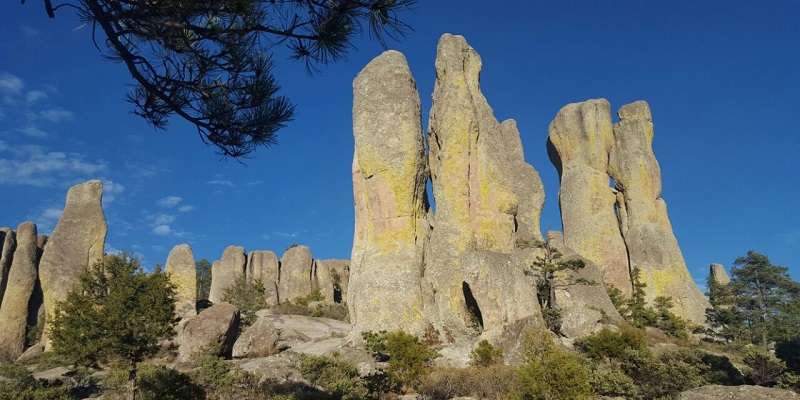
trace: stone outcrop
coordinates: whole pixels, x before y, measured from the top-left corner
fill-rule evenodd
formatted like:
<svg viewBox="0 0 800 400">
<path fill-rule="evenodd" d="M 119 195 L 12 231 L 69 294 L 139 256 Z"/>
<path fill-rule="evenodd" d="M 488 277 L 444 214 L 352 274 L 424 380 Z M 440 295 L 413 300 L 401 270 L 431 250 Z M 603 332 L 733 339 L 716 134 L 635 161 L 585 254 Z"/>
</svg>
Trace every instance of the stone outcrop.
<svg viewBox="0 0 800 400">
<path fill-rule="evenodd" d="M 336 303 L 342 303 L 346 297 L 349 271 L 349 260 L 314 260 L 313 274 L 314 278 L 313 284 L 315 290 L 316 288 L 324 298 L 324 302 L 331 304 Z"/>
<path fill-rule="evenodd" d="M 3 302 L 0 306 L 0 359 L 15 360 L 23 353 L 29 312 L 29 303 L 33 294 L 37 279 L 37 266 L 39 259 L 39 252 L 37 248 L 37 230 L 36 225 L 30 222 L 24 222 L 17 228 L 16 235 L 17 245 L 14 253 L 13 260 L 8 276 L 8 283 Z"/>
<path fill-rule="evenodd" d="M 483 315 L 507 315 L 510 319 L 485 318 L 483 329 L 493 332 L 518 319 L 540 314 L 533 290 L 520 291 L 515 302 L 499 304 L 490 295 L 490 291 L 499 289 L 505 279 L 518 279 L 516 283 L 528 282 L 522 276 L 526 266 L 520 259 L 510 256 L 518 240 L 541 239 L 538 222 L 544 195 L 541 182 L 533 168 L 524 161 L 519 134 L 513 121 L 506 121 L 501 126 L 480 90 L 479 77 L 482 65 L 481 59 L 462 37 L 445 34 L 439 41 L 436 60 L 436 79 L 428 132 L 429 160 L 433 190 L 436 206 L 435 222 L 425 254 L 425 279 L 431 289 L 435 311 L 429 313 L 434 326 L 450 341 L 475 334 L 470 326 L 475 314 L 469 302 L 468 287 Z M 476 270 L 491 271 L 492 276 L 479 276 L 479 281 L 469 282 Z M 498 266 L 488 268 L 487 263 L 498 261 Z M 473 289 L 483 287 L 486 291 Z"/>
<path fill-rule="evenodd" d="M 14 231 L 9 228 L 0 228 L 0 255 L 0 306 L 3 300 L 5 291 L 7 286 L 9 271 L 12 263 L 13 257 L 16 247 L 16 235 Z"/>
<path fill-rule="evenodd" d="M 39 266 L 39 275 L 43 292 L 45 309 L 49 320 L 53 313 L 56 303 L 65 299 L 68 292 L 75 287 L 82 272 L 88 267 L 102 261 L 107 226 L 102 207 L 102 197 L 103 187 L 99 179 L 74 186 L 69 189 L 64 210 L 52 234 L 47 241 Z M 49 326 L 46 326 L 43 341 L 49 350 L 49 342 L 46 337 Z"/>
<path fill-rule="evenodd" d="M 228 246 L 223 252 L 221 260 L 212 263 L 212 278 L 209 299 L 212 303 L 218 303 L 224 301 L 224 295 L 226 290 L 235 284 L 237 280 L 241 280 L 245 277 L 246 257 L 244 248 L 240 246 Z"/>
<path fill-rule="evenodd" d="M 709 304 L 690 276 L 667 215 L 666 204 L 661 197 L 661 179 L 660 168 L 652 151 L 653 127 L 650 109 L 646 102 L 638 101 L 619 108 L 618 115 L 621 121 L 613 126 L 614 143 L 609 155 L 609 172 L 616 185 L 617 193 L 617 213 L 620 229 L 627 248 L 630 268 L 639 268 L 642 282 L 646 284 L 647 299 L 652 302 L 658 296 L 671 297 L 675 305 L 674 314 L 699 324 L 705 323 L 705 311 Z"/>
<path fill-rule="evenodd" d="M 279 339 L 278 331 L 272 323 L 267 319 L 259 318 L 253 325 L 249 327 L 237 338 L 232 350 L 232 358 L 255 358 L 269 356 L 278 353 L 277 343 Z"/>
<path fill-rule="evenodd" d="M 630 296 L 632 290 L 626 246 L 621 234 L 618 221 L 614 213 L 614 207 L 617 200 L 615 190 L 610 187 L 608 174 L 609 152 L 614 143 L 614 136 L 609 103 L 605 98 L 566 105 L 562 108 L 550 125 L 548 137 L 548 155 L 558 171 L 560 179 L 559 200 L 563 228 L 564 244 L 595 264 L 601 271 L 605 282 L 621 290 L 625 296 Z"/>
<path fill-rule="evenodd" d="M 279 298 L 281 303 L 303 296 L 310 294 L 312 290 L 312 274 L 313 260 L 310 249 L 305 246 L 300 245 L 288 248 L 281 258 L 280 263 L 280 279 L 278 285 Z"/>
<path fill-rule="evenodd" d="M 246 278 L 248 283 L 261 282 L 264 287 L 264 294 L 265 300 L 268 306 L 272 306 L 279 303 L 278 293 L 279 269 L 279 262 L 275 253 L 271 251 L 252 251 L 247 254 Z"/>
<path fill-rule="evenodd" d="M 423 314 L 423 293 L 421 283 L 423 268 L 424 245 L 429 231 L 428 206 L 425 190 L 427 178 L 425 148 L 422 135 L 420 98 L 413 78 L 403 55 L 395 51 L 387 51 L 370 62 L 354 80 L 353 118 L 355 149 L 352 169 L 355 206 L 355 229 L 347 303 L 355 332 L 384 329 L 389 330 L 402 329 L 413 334 L 421 334 L 426 326 Z"/>
<path fill-rule="evenodd" d="M 177 317 L 182 318 L 192 316 L 196 314 L 197 289 L 197 273 L 194 256 L 191 247 L 187 244 L 178 244 L 170 252 L 166 261 L 165 272 L 168 273 L 172 282 L 176 287 L 176 297 L 175 312 Z"/>
<path fill-rule="evenodd" d="M 564 245 L 562 233 L 557 231 L 547 231 L 547 241 L 550 246 L 558 250 L 562 255 L 561 260 L 579 259 L 584 260 L 585 267 L 577 271 L 563 271 L 557 274 L 554 285 L 554 295 L 553 300 L 555 308 L 561 312 L 561 319 L 560 332 L 567 337 L 574 338 L 590 334 L 597 331 L 610 324 L 618 326 L 626 323 L 613 304 L 603 284 L 603 276 L 596 264 L 580 255 L 570 248 Z"/>
<path fill-rule="evenodd" d="M 733 386 L 711 385 L 707 385 L 682 392 L 678 397 L 679 400 L 716 400 L 720 399 L 737 400 L 783 400 L 800 399 L 800 395 L 792 391 L 782 389 L 748 385 Z"/>
<path fill-rule="evenodd" d="M 220 346 L 221 355 L 230 358 L 232 350 L 239 328 L 239 312 L 233 305 L 226 303 L 220 303 L 203 310 L 195 316 L 188 319 L 184 325 L 180 328 L 176 340 L 179 347 L 177 362 L 184 364 L 193 362 L 207 345 L 214 343 Z"/>
<path fill-rule="evenodd" d="M 710 265 L 710 277 L 720 285 L 726 285 L 730 283 L 730 278 L 723 265 L 714 263 Z"/>
</svg>

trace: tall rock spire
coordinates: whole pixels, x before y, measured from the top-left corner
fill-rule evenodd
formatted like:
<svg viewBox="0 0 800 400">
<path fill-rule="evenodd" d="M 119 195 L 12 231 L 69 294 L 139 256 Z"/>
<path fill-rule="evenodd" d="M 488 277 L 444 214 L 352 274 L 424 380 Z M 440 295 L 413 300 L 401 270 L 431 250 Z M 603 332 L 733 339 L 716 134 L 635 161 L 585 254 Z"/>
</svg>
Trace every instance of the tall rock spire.
<svg viewBox="0 0 800 400">
<path fill-rule="evenodd" d="M 355 147 L 353 166 L 353 178 L 355 209 L 355 232 L 351 260 L 351 270 L 347 301 L 355 333 L 370 330 L 388 330 L 401 329 L 414 334 L 421 334 L 426 326 L 423 308 L 423 294 L 421 284 L 424 248 L 429 233 L 428 206 L 425 190 L 427 178 L 425 149 L 421 125 L 420 98 L 413 78 L 403 55 L 395 51 L 386 51 L 367 65 L 354 80 L 353 120 Z"/>
</svg>

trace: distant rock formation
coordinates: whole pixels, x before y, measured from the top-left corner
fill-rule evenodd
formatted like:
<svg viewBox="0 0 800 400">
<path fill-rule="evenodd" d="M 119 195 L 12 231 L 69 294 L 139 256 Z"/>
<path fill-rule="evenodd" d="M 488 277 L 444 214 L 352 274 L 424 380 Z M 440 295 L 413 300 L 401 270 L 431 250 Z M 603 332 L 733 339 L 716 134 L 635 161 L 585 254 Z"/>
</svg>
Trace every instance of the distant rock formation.
<svg viewBox="0 0 800 400">
<path fill-rule="evenodd" d="M 280 302 L 285 302 L 303 296 L 310 294 L 312 290 L 312 277 L 313 259 L 310 249 L 305 246 L 299 245 L 287 249 L 281 258 L 280 263 L 280 279 L 278 283 L 278 290 Z"/>
<path fill-rule="evenodd" d="M 428 209 L 425 187 L 427 178 L 425 148 L 422 135 L 420 98 L 413 78 L 403 55 L 395 51 L 387 51 L 372 61 L 358 74 L 353 84 L 354 99 L 353 116 L 355 151 L 352 170 L 355 202 L 355 232 L 351 260 L 351 269 L 347 303 L 355 331 L 403 329 L 414 334 L 421 334 L 427 325 L 423 316 L 422 263 L 429 227 L 427 219 Z"/>
<path fill-rule="evenodd" d="M 276 254 L 271 251 L 252 251 L 247 254 L 246 278 L 248 283 L 261 282 L 265 290 L 264 295 L 267 305 L 271 306 L 279 304 L 278 288 L 279 274 L 279 261 Z"/>
<path fill-rule="evenodd" d="M 26 327 L 29 316 L 29 305 L 38 277 L 37 266 L 39 259 L 39 253 L 37 247 L 37 226 L 31 222 L 23 222 L 16 230 L 17 245 L 15 250 L 11 267 L 8 274 L 8 284 L 3 303 L 0 307 L 0 359 L 9 360 L 16 360 L 23 352 L 25 343 Z"/>
<path fill-rule="evenodd" d="M 224 301 L 225 291 L 236 283 L 237 280 L 245 277 L 245 269 L 247 260 L 244 248 L 240 246 L 228 246 L 224 251 L 220 261 L 215 261 L 212 265 L 212 278 L 209 296 L 209 300 L 213 303 L 219 303 Z"/>
<path fill-rule="evenodd" d="M 50 348 L 47 332 L 49 331 L 49 321 L 52 316 L 57 302 L 65 299 L 68 292 L 76 286 L 80 276 L 84 269 L 101 261 L 103 255 L 107 226 L 102 207 L 103 186 L 101 181 L 93 180 L 70 188 L 68 192 L 65 207 L 57 224 L 45 247 L 39 266 L 39 275 L 44 297 L 44 303 L 47 315 L 43 340 L 46 350 Z"/>
<path fill-rule="evenodd" d="M 730 278 L 723 265 L 714 263 L 710 265 L 710 277 L 720 285 L 726 285 L 730 283 Z"/>
<path fill-rule="evenodd" d="M 16 235 L 14 231 L 9 228 L 0 228 L 0 306 L 2 303 L 5 291 L 7 286 L 9 270 L 10 270 L 16 246 Z"/>
<path fill-rule="evenodd" d="M 165 272 L 169 275 L 172 282 L 176 287 L 176 297 L 175 312 L 177 317 L 183 318 L 196 315 L 197 287 L 197 273 L 194 256 L 191 247 L 187 244 L 178 244 L 170 252 L 166 261 Z"/>
<path fill-rule="evenodd" d="M 315 260 L 313 272 L 313 288 L 319 291 L 324 298 L 324 302 L 331 304 L 336 303 L 342 303 L 342 299 L 346 298 L 348 288 L 349 276 L 349 268 L 350 262 L 347 260 Z"/>
</svg>

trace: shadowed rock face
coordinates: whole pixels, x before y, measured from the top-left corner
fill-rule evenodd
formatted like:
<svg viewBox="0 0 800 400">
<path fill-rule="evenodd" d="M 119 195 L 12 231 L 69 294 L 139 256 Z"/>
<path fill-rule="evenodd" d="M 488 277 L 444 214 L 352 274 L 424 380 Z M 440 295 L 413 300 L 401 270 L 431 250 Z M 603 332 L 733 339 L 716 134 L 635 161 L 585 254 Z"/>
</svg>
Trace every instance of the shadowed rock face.
<svg viewBox="0 0 800 400">
<path fill-rule="evenodd" d="M 212 280 L 209 295 L 209 299 L 212 303 L 216 303 L 224 301 L 224 295 L 226 290 L 234 285 L 238 279 L 242 279 L 245 275 L 246 257 L 244 248 L 240 246 L 228 246 L 224 251 L 221 259 L 218 264 L 216 261 L 212 264 Z"/>
<path fill-rule="evenodd" d="M 288 249 L 281 258 L 280 263 L 280 280 L 278 284 L 279 299 L 282 303 L 298 297 L 305 296 L 311 293 L 312 289 L 312 274 L 313 260 L 310 249 L 308 247 L 300 245 Z"/>
<path fill-rule="evenodd" d="M 9 228 L 0 228 L 0 306 L 3 300 L 8 281 L 8 276 L 16 246 L 16 233 Z"/>
<path fill-rule="evenodd" d="M 68 292 L 75 287 L 84 269 L 101 261 L 103 256 L 104 244 L 107 231 L 107 226 L 102 207 L 102 181 L 94 180 L 73 187 L 69 189 L 64 210 L 52 234 L 47 241 L 39 266 L 39 275 L 44 297 L 44 303 L 48 320 L 53 314 L 56 303 L 65 299 Z M 43 338 L 47 350 L 51 346 L 46 336 L 50 326 L 48 321 Z"/>
<path fill-rule="evenodd" d="M 389 330 L 402 329 L 413 334 L 421 334 L 426 326 L 423 316 L 423 298 L 421 284 L 423 252 L 429 229 L 427 199 L 425 194 L 426 160 L 421 124 L 420 100 L 415 83 L 403 55 L 395 51 L 387 51 L 372 61 L 358 74 L 353 84 L 354 97 L 353 116 L 355 147 L 352 173 L 353 177 L 355 208 L 355 229 L 347 303 L 355 332 L 384 329 Z"/>
<path fill-rule="evenodd" d="M 723 265 L 714 263 L 710 265 L 710 274 L 711 278 L 715 280 L 718 284 L 722 285 L 726 285 L 730 283 L 730 278 L 725 269 Z"/>
<path fill-rule="evenodd" d="M 604 98 L 566 105 L 562 108 L 550 125 L 548 139 L 548 153 L 560 176 L 559 202 L 563 228 L 564 244 L 595 264 L 602 272 L 604 281 L 620 289 L 625 296 L 630 296 L 632 290 L 626 246 L 619 229 L 619 224 L 614 212 L 614 206 L 617 201 L 615 191 L 609 186 L 608 163 L 608 154 L 614 142 L 613 128 L 611 123 L 610 104 Z"/>
<path fill-rule="evenodd" d="M 166 261 L 165 272 L 170 274 L 170 279 L 176 287 L 176 316 L 182 318 L 195 315 L 196 311 L 197 283 L 197 275 L 194 257 L 191 247 L 187 244 L 178 244 L 170 252 Z"/>
<path fill-rule="evenodd" d="M 264 295 L 267 305 L 272 306 L 279 303 L 277 283 L 279 279 L 279 262 L 276 254 L 271 251 L 250 251 L 247 255 L 246 278 L 248 283 L 253 283 L 260 280 L 265 290 Z"/>
<path fill-rule="evenodd" d="M 347 292 L 347 282 L 349 270 L 349 260 L 314 260 L 314 288 L 319 290 L 324 297 L 323 301 L 330 304 L 343 302 Z"/>
<path fill-rule="evenodd" d="M 0 359 L 15 360 L 21 355 L 24 349 L 29 302 L 33 293 L 37 278 L 38 251 L 37 246 L 37 232 L 36 225 L 30 222 L 24 222 L 17 229 L 16 234 L 17 244 L 12 263 L 8 276 L 8 284 L 3 303 L 0 307 Z"/>
<path fill-rule="evenodd" d="M 179 347 L 177 362 L 183 364 L 195 361 L 201 354 L 204 347 L 212 343 L 219 344 L 222 356 L 230 358 L 232 350 L 239 328 L 239 313 L 235 306 L 227 303 L 218 303 L 204 310 L 195 316 L 188 319 L 180 328 L 175 340 Z"/>
<path fill-rule="evenodd" d="M 472 293 L 482 313 L 488 316 L 506 315 L 510 319 L 486 318 L 483 328 L 488 331 L 496 330 L 515 320 L 540 314 L 533 290 L 520 291 L 516 302 L 498 302 L 497 294 L 487 289 L 511 277 L 521 277 L 525 265 L 519 258 L 507 256 L 514 252 L 516 240 L 541 239 L 538 223 L 544 196 L 542 185 L 534 169 L 525 163 L 516 124 L 509 120 L 500 125 L 480 90 L 479 77 L 482 66 L 481 58 L 467 43 L 463 37 L 446 34 L 439 41 L 436 62 L 436 81 L 430 118 L 428 137 L 430 152 L 429 161 L 436 208 L 435 222 L 425 260 L 425 279 L 432 291 L 435 308 L 430 317 L 438 330 L 455 339 L 475 334 L 470 329 L 474 313 L 466 300 L 464 285 L 486 288 Z M 468 283 L 475 267 L 487 271 L 489 259 L 499 263 L 489 276 L 483 276 L 480 282 Z M 478 251 L 462 258 L 464 251 Z M 521 278 L 514 282 L 521 284 L 527 280 Z"/>
<path fill-rule="evenodd" d="M 671 297 L 675 305 L 674 312 L 679 316 L 700 324 L 705 323 L 705 311 L 709 304 L 690 276 L 667 215 L 666 204 L 661 197 L 661 180 L 660 169 L 652 150 L 653 130 L 650 108 L 646 102 L 638 101 L 621 107 L 618 113 L 621 122 L 614 125 L 614 144 L 610 152 L 609 171 L 615 182 L 617 190 L 619 226 L 627 247 L 630 267 L 641 269 L 641 281 L 646 284 L 647 299 L 651 301 L 659 296 Z"/>
</svg>

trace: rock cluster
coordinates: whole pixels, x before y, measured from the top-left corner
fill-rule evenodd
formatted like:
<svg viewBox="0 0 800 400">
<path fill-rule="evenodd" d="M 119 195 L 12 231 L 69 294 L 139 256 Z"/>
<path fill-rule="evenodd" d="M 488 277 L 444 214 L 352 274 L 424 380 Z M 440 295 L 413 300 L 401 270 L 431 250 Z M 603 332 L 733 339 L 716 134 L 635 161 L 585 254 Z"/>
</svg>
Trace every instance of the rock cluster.
<svg viewBox="0 0 800 400">
<path fill-rule="evenodd" d="M 657 296 L 671 297 L 675 303 L 674 313 L 695 323 L 703 324 L 708 303 L 691 278 L 668 219 L 665 202 L 661 197 L 660 169 L 652 150 L 653 127 L 650 109 L 646 102 L 638 101 L 621 107 L 618 113 L 621 122 L 611 125 L 610 105 L 605 98 L 567 105 L 559 111 L 549 128 L 548 146 L 551 159 L 558 170 L 561 182 L 559 193 L 565 244 L 596 264 L 602 272 L 604 281 L 628 295 L 632 291 L 631 270 L 639 268 L 641 282 L 646 284 L 647 299 L 652 302 Z M 609 187 L 609 179 L 613 180 L 614 187 Z"/>
<path fill-rule="evenodd" d="M 239 282 L 260 282 L 264 287 L 264 295 L 267 305 L 271 306 L 311 294 L 315 290 L 319 290 L 327 303 L 343 303 L 348 288 L 349 264 L 348 260 L 314 260 L 309 247 L 296 245 L 288 248 L 279 261 L 274 252 L 258 250 L 247 253 L 242 246 L 229 246 L 224 250 L 221 259 L 212 263 L 212 276 L 209 300 L 214 304 L 224 302 L 225 292 Z"/>
<path fill-rule="evenodd" d="M 95 180 L 74 186 L 69 189 L 64 210 L 51 236 L 37 235 L 37 226 L 31 222 L 23 222 L 15 231 L 8 228 L 0 228 L 0 323 L 0 359 L 14 359 L 20 356 L 25 348 L 26 331 L 47 319 L 45 315 L 52 315 L 56 302 L 64 300 L 68 292 L 74 288 L 80 275 L 86 268 L 102 259 L 107 226 L 102 208 L 102 182 Z M 45 324 L 41 344 L 48 348 L 47 329 Z"/>
</svg>

